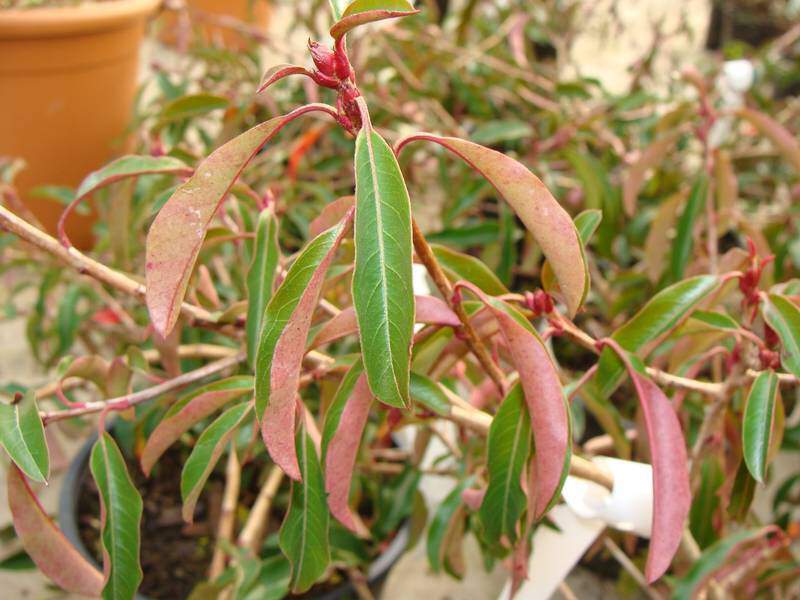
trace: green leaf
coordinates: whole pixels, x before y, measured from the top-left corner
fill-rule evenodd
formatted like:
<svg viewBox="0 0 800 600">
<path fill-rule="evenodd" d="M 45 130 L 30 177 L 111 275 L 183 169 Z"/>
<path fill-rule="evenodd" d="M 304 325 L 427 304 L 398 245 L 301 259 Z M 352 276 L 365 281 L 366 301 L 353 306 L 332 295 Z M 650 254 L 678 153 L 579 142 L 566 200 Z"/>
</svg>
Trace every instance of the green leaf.
<svg viewBox="0 0 800 600">
<path fill-rule="evenodd" d="M 575 225 L 577 229 L 583 245 L 586 246 L 593 235 L 599 226 L 602 220 L 602 211 L 595 209 L 587 209 L 578 214 L 574 220 Z"/>
<path fill-rule="evenodd" d="M 296 450 L 299 461 L 302 482 L 293 481 L 290 506 L 280 530 L 279 543 L 282 551 L 292 565 L 291 586 L 292 592 L 296 594 L 305 592 L 324 574 L 330 562 L 329 531 L 329 514 L 325 495 L 323 474 L 313 442 L 302 427 L 298 432 Z"/>
<path fill-rule="evenodd" d="M 254 365 L 257 346 L 263 315 L 272 293 L 280 256 L 280 249 L 278 241 L 278 223 L 272 208 L 260 212 L 255 241 L 253 261 L 248 272 L 247 279 L 248 308 L 246 326 L 248 361 L 250 365 Z"/>
<path fill-rule="evenodd" d="M 194 510 L 197 500 L 207 480 L 234 434 L 252 408 L 251 402 L 243 402 L 226 410 L 202 433 L 185 463 L 181 475 L 181 494 L 183 503 L 182 514 L 185 521 L 192 522 Z"/>
<path fill-rule="evenodd" d="M 292 478 L 297 479 L 299 474 L 295 452 L 295 409 L 301 366 L 313 314 L 319 299 L 326 274 L 341 241 L 350 227 L 352 216 L 351 210 L 340 223 L 319 235 L 304 248 L 289 269 L 285 278 L 269 302 L 264 313 L 255 364 L 255 398 L 256 414 L 261 426 L 262 436 L 272 459 Z"/>
<path fill-rule="evenodd" d="M 355 263 L 352 286 L 353 303 L 356 311 L 363 359 L 370 388 L 380 401 L 395 407 L 409 407 L 409 377 L 415 306 L 412 287 L 412 242 L 410 201 L 403 177 L 393 152 L 383 138 L 367 126 L 358 133 L 355 152 L 356 190 L 355 243 Z"/>
<path fill-rule="evenodd" d="M 441 503 L 434 515 L 429 527 L 426 546 L 429 563 L 433 572 L 440 572 L 444 565 L 444 554 L 446 550 L 446 537 L 452 521 L 457 516 L 457 512 L 462 505 L 462 492 L 473 484 L 474 477 L 468 477 L 457 484 Z"/>
<path fill-rule="evenodd" d="M 638 196 L 645 181 L 645 176 L 651 168 L 656 168 L 677 142 L 682 133 L 680 129 L 675 129 L 659 138 L 642 151 L 638 160 L 628 169 L 623 185 L 623 205 L 627 215 L 631 217 L 635 214 Z"/>
<path fill-rule="evenodd" d="M 644 355 L 650 350 L 649 346 L 658 342 L 681 323 L 701 301 L 719 285 L 719 279 L 714 276 L 706 275 L 686 279 L 660 291 L 635 315 L 611 336 L 625 349 L 633 354 Z M 611 348 L 605 347 L 601 353 L 596 379 L 600 392 L 606 397 L 610 396 L 619 384 L 624 372 L 624 366 Z"/>
<path fill-rule="evenodd" d="M 695 222 L 702 209 L 705 205 L 708 186 L 707 178 L 702 176 L 695 182 L 683 212 L 677 223 L 677 234 L 672 244 L 671 267 L 671 274 L 674 281 L 682 279 L 688 261 L 690 257 L 693 244 L 693 235 Z"/>
<path fill-rule="evenodd" d="M 800 377 L 800 309 L 790 300 L 784 296 L 770 293 L 761 306 L 762 315 L 771 328 L 776 332 L 782 343 L 781 358 L 783 367 L 795 376 Z"/>
<path fill-rule="evenodd" d="M 410 392 L 412 399 L 436 414 L 442 416 L 446 416 L 450 414 L 451 410 L 451 405 L 446 392 L 441 384 L 433 381 L 427 377 L 418 373 L 412 372 L 410 382 Z"/>
<path fill-rule="evenodd" d="M 333 21 L 336 22 L 340 20 L 344 11 L 351 0 L 329 0 Z"/>
<path fill-rule="evenodd" d="M 291 565 L 283 555 L 276 555 L 260 561 L 260 566 L 254 582 L 247 589 L 237 593 L 237 600 L 282 600 L 289 592 Z"/>
<path fill-rule="evenodd" d="M 167 174 L 171 173 L 186 174 L 192 173 L 192 169 L 181 160 L 168 156 L 155 157 L 144 155 L 126 155 L 115 160 L 88 175 L 79 185 L 75 195 L 76 199 L 80 199 L 101 188 L 123 179 L 148 174 Z"/>
<path fill-rule="evenodd" d="M 521 139 L 530 138 L 533 134 L 533 128 L 529 122 L 517 120 L 495 120 L 485 122 L 477 126 L 470 136 L 470 139 L 476 143 L 484 145 L 492 146 L 502 142 L 516 141 Z"/>
<path fill-rule="evenodd" d="M 455 251 L 448 247 L 436 244 L 430 244 L 435 256 L 447 275 L 454 280 L 469 280 L 488 294 L 495 296 L 506 294 L 508 290 L 493 271 L 484 263 L 476 257 Z"/>
<path fill-rule="evenodd" d="M 700 547 L 705 548 L 718 539 L 719 535 L 714 526 L 720 501 L 718 493 L 721 486 L 724 482 L 725 476 L 716 456 L 710 455 L 702 461 L 700 471 L 700 485 L 693 498 L 689 518 L 689 526 L 692 534 Z"/>
<path fill-rule="evenodd" d="M 504 536 L 512 546 L 517 541 L 517 524 L 526 506 L 527 498 L 521 486 L 522 475 L 531 447 L 531 432 L 530 419 L 525 403 L 522 387 L 517 383 L 511 390 L 500 406 L 492 421 L 487 440 L 487 464 L 489 481 L 485 496 L 479 510 L 479 514 L 487 541 L 492 545 L 500 545 Z"/>
<path fill-rule="evenodd" d="M 756 481 L 763 483 L 766 470 L 770 439 L 774 423 L 775 405 L 778 399 L 779 389 L 779 380 L 777 374 L 771 370 L 760 372 L 753 381 L 746 401 L 743 418 L 742 437 L 744 460 L 748 469 Z"/>
<path fill-rule="evenodd" d="M 229 99 L 225 97 L 206 93 L 198 93 L 200 94 L 189 95 L 178 98 L 168 103 L 162 110 L 159 115 L 161 121 L 165 122 L 176 121 L 193 118 L 210 112 L 216 110 L 227 108 L 230 103 Z"/>
<path fill-rule="evenodd" d="M 44 428 L 39 413 L 34 391 L 30 390 L 17 402 L 10 405 L 0 404 L 0 444 L 18 467 L 31 479 L 41 482 L 45 482 L 49 476 L 49 453 L 44 432 Z"/>
<path fill-rule="evenodd" d="M 702 311 L 698 310 L 693 312 L 686 324 L 681 330 L 684 334 L 688 329 L 693 332 L 697 330 L 707 331 L 711 330 L 718 331 L 735 332 L 740 329 L 740 325 L 731 317 L 725 313 L 714 311 Z"/>
<path fill-rule="evenodd" d="M 412 15 L 418 12 L 408 0 L 352 0 L 342 12 L 340 17 L 330 30 L 330 34 L 334 39 L 338 39 L 354 28 L 358 26 L 381 20 Z M 332 5 L 335 13 L 338 6 Z"/>
<path fill-rule="evenodd" d="M 114 440 L 107 432 L 103 433 L 93 447 L 90 460 L 90 469 L 99 491 L 102 508 L 102 531 L 101 535 L 107 580 L 103 592 L 103 598 L 109 600 L 124 600 L 133 598 L 143 577 L 139 561 L 140 543 L 140 527 L 143 505 L 142 500 L 128 473 L 124 459 Z"/>
<path fill-rule="evenodd" d="M 377 538 L 384 539 L 393 533 L 411 512 L 413 508 L 413 499 L 418 490 L 421 474 L 420 470 L 411 465 L 406 465 L 402 473 L 395 477 L 386 485 L 381 486 L 380 492 L 379 517 L 373 526 L 373 530 Z"/>
</svg>

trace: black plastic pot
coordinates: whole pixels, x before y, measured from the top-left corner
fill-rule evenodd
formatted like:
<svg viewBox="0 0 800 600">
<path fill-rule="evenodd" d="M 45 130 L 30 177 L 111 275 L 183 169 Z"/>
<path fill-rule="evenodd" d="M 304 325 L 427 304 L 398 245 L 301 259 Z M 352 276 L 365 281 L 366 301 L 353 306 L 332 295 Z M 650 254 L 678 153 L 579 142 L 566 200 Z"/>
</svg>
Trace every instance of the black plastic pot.
<svg viewBox="0 0 800 600">
<path fill-rule="evenodd" d="M 89 461 L 92 448 L 97 438 L 95 433 L 81 448 L 71 463 L 64 480 L 59 499 L 58 521 L 61 529 L 66 537 L 81 554 L 94 565 L 99 567 L 81 540 L 78 528 L 78 500 L 80 491 L 84 483 L 90 475 Z M 384 552 L 380 554 L 370 566 L 367 573 L 367 584 L 375 592 L 406 549 L 409 537 L 409 524 L 405 522 Z M 314 596 L 315 600 L 342 600 L 356 596 L 356 592 L 351 583 L 347 582 L 318 596 Z M 149 600 L 147 597 L 137 594 L 134 600 Z"/>
</svg>

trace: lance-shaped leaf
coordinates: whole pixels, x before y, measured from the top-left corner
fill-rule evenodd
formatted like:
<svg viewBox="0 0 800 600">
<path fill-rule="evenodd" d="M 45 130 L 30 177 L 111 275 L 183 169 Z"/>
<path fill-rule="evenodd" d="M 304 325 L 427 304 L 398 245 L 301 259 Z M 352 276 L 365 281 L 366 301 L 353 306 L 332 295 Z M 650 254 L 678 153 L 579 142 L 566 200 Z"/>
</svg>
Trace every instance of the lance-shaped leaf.
<svg viewBox="0 0 800 600">
<path fill-rule="evenodd" d="M 632 361 L 637 360 L 624 354 L 621 358 L 625 363 L 637 393 L 645 425 L 653 472 L 653 510 L 650 545 L 644 574 L 649 582 L 655 581 L 667 570 L 680 543 L 691 505 L 691 494 L 686 447 L 680 423 L 670 402 L 658 386 L 634 368 Z M 625 352 L 617 343 L 617 348 L 608 347 L 609 350 Z"/>
<path fill-rule="evenodd" d="M 692 250 L 695 221 L 705 205 L 708 187 L 707 177 L 702 176 L 695 182 L 687 202 L 677 224 L 677 230 L 675 238 L 672 244 L 671 267 L 672 279 L 677 280 L 682 278 Z"/>
<path fill-rule="evenodd" d="M 310 348 L 316 348 L 358 332 L 358 326 L 355 308 L 351 306 L 346 308 L 332 318 L 321 327 L 310 344 Z M 421 323 L 456 327 L 460 325 L 458 317 L 445 302 L 438 298 L 430 296 L 415 296 L 415 304 L 416 308 L 415 321 Z"/>
<path fill-rule="evenodd" d="M 488 294 L 496 296 L 508 293 L 508 290 L 493 271 L 479 259 L 473 256 L 455 251 L 448 247 L 435 244 L 430 244 L 434 254 L 447 275 L 453 280 L 465 280 L 470 281 L 479 287 Z"/>
<path fill-rule="evenodd" d="M 289 76 L 298 74 L 313 78 L 313 73 L 307 69 L 301 66 L 288 64 L 280 64 L 269 69 L 264 75 L 256 93 L 260 93 L 264 91 L 277 81 Z"/>
<path fill-rule="evenodd" d="M 280 249 L 278 241 L 278 224 L 273 209 L 263 210 L 259 217 L 256 232 L 253 261 L 248 272 L 247 279 L 248 307 L 246 326 L 248 361 L 252 367 L 254 363 L 263 314 L 271 297 L 280 257 Z"/>
<path fill-rule="evenodd" d="M 554 271 L 570 314 L 574 315 L 585 299 L 590 286 L 588 269 L 581 239 L 573 221 L 538 177 L 517 161 L 501 153 L 465 140 L 428 134 L 415 134 L 401 140 L 396 146 L 398 154 L 406 144 L 416 140 L 425 140 L 438 143 L 460 157 L 489 181 L 513 209 L 539 245 Z"/>
<path fill-rule="evenodd" d="M 779 381 L 775 371 L 769 370 L 760 373 L 752 383 L 746 402 L 743 418 L 742 439 L 744 460 L 749 471 L 758 482 L 763 482 L 766 469 L 770 444 L 774 421 L 775 408 L 779 395 Z"/>
<path fill-rule="evenodd" d="M 201 387 L 184 396 L 173 404 L 150 435 L 141 456 L 140 462 L 143 472 L 148 476 L 156 462 L 165 451 L 187 431 L 196 424 L 230 402 L 246 394 L 252 393 L 254 379 L 250 376 L 234 376 Z"/>
<path fill-rule="evenodd" d="M 686 279 L 664 289 L 651 298 L 649 302 L 635 315 L 611 336 L 623 349 L 640 356 L 646 355 L 650 349 L 689 317 L 694 307 L 719 286 L 719 278 L 707 275 Z M 596 379 L 600 393 L 606 397 L 610 396 L 619 384 L 624 372 L 624 365 L 610 348 L 606 347 L 601 353 Z"/>
<path fill-rule="evenodd" d="M 531 325 L 519 312 L 503 301 L 486 296 L 477 287 L 467 283 L 461 283 L 484 301 L 498 322 L 499 328 L 520 378 L 531 421 L 535 445 L 536 489 L 529 491 L 533 499 L 534 518 L 538 519 L 548 509 L 560 490 L 568 469 L 570 452 L 569 413 L 557 370 L 541 339 Z"/>
<path fill-rule="evenodd" d="M 302 482 L 293 480 L 290 506 L 280 530 L 279 541 L 280 548 L 292 565 L 291 587 L 294 594 L 302 593 L 309 589 L 326 570 L 330 562 L 330 553 L 328 533 L 329 527 L 329 514 L 325 496 L 325 484 L 322 471 L 313 441 L 303 428 L 298 431 L 296 453 L 299 459 Z"/>
<path fill-rule="evenodd" d="M 761 305 L 761 311 L 765 320 L 777 334 L 781 341 L 782 346 L 781 353 L 781 361 L 784 368 L 796 376 L 800 378 L 800 309 L 790 300 L 784 296 L 776 294 L 769 294 L 763 301 Z"/>
<path fill-rule="evenodd" d="M 101 594 L 104 584 L 103 574 L 85 559 L 66 538 L 49 517 L 30 488 L 22 472 L 12 464 L 7 473 L 7 484 L 8 503 L 17 535 L 24 548 L 41 572 L 66 591 L 87 596 L 97 597 Z"/>
<path fill-rule="evenodd" d="M 251 402 L 243 402 L 226 410 L 201 434 L 184 465 L 181 476 L 182 515 L 185 522 L 192 522 L 195 505 L 208 478 L 218 462 L 226 447 L 240 425 L 248 415 L 252 407 Z"/>
<path fill-rule="evenodd" d="M 600 224 L 602 220 L 602 211 L 595 209 L 587 209 L 576 216 L 574 220 L 575 225 L 582 243 L 585 247 Z M 555 280 L 556 279 L 549 262 L 546 260 L 542 266 L 541 273 L 542 287 L 549 292 L 552 290 L 560 292 L 560 288 L 557 287 Z"/>
<path fill-rule="evenodd" d="M 518 536 L 518 523 L 526 504 L 526 497 L 521 485 L 522 474 L 530 451 L 531 432 L 530 419 L 524 404 L 524 396 L 521 386 L 517 384 L 511 390 L 500 406 L 492 421 L 487 440 L 487 465 L 489 477 L 489 483 L 479 510 L 480 518 L 484 528 L 484 535 L 491 545 L 499 545 L 504 536 L 513 546 Z"/>
<path fill-rule="evenodd" d="M 42 422 L 39 414 L 34 391 L 30 390 L 18 401 L 10 405 L 0 403 L 0 444 L 18 467 L 31 479 L 41 482 L 45 482 L 49 475 L 49 454 Z"/>
<path fill-rule="evenodd" d="M 448 391 L 439 383 L 433 381 L 427 377 L 418 373 L 412 372 L 410 382 L 410 393 L 412 398 L 427 409 L 438 415 L 445 416 L 451 414 L 451 403 L 448 395 Z"/>
<path fill-rule="evenodd" d="M 429 526 L 426 546 L 428 559 L 431 569 L 435 572 L 441 571 L 443 567 L 447 550 L 447 532 L 451 529 L 452 523 L 463 503 L 462 492 L 473 484 L 474 477 L 468 477 L 457 484 L 441 503 L 433 517 Z"/>
<path fill-rule="evenodd" d="M 363 524 L 351 510 L 348 503 L 353 471 L 363 431 L 366 425 L 373 396 L 368 386 L 360 360 L 347 373 L 343 379 L 330 406 L 326 412 L 321 446 L 325 477 L 325 491 L 328 495 L 327 501 L 332 515 L 350 530 L 361 536 L 367 536 L 368 532 Z"/>
<path fill-rule="evenodd" d="M 623 186 L 623 206 L 627 216 L 633 216 L 636 210 L 637 199 L 643 185 L 648 171 L 660 164 L 669 151 L 674 147 L 681 134 L 681 130 L 677 129 L 666 134 L 656 140 L 642 152 L 638 160 L 628 169 Z"/>
<path fill-rule="evenodd" d="M 338 225 L 323 233 L 309 243 L 290 267 L 284 280 L 276 291 L 264 312 L 255 366 L 256 375 L 255 388 L 256 410 L 265 444 L 272 458 L 290 477 L 297 479 L 300 475 L 295 452 L 295 411 L 301 365 L 313 313 L 317 305 L 328 268 L 341 241 L 349 229 L 352 219 L 351 210 Z"/>
<path fill-rule="evenodd" d="M 376 21 L 412 15 L 420 12 L 407 0 L 352 0 L 341 13 L 340 17 L 330 30 L 330 35 L 335 39 L 340 38 L 353 28 Z M 335 7 L 334 13 L 338 12 Z"/>
<path fill-rule="evenodd" d="M 159 116 L 162 123 L 178 121 L 200 116 L 215 110 L 220 110 L 226 108 L 230 103 L 228 97 L 206 93 L 199 93 L 181 96 L 170 102 L 161 110 Z"/>
<path fill-rule="evenodd" d="M 318 215 L 309 223 L 308 230 L 309 237 L 314 237 L 333 226 L 341 220 L 355 203 L 355 197 L 351 195 L 340 197 L 324 206 Z"/>
<path fill-rule="evenodd" d="M 211 220 L 241 172 L 260 149 L 288 123 L 305 113 L 315 111 L 332 113 L 332 107 L 320 104 L 310 104 L 260 124 L 223 145 L 198 165 L 193 176 L 176 190 L 157 215 L 148 233 L 146 248 L 146 302 L 154 327 L 164 337 L 171 331 L 178 316 L 191 274 Z"/>
<path fill-rule="evenodd" d="M 355 151 L 356 194 L 355 243 L 355 263 L 352 286 L 353 302 L 357 317 L 363 360 L 370 388 L 379 400 L 391 406 L 402 407 L 409 405 L 409 377 L 415 306 L 412 288 L 412 240 L 410 202 L 404 179 L 392 150 L 367 122 L 358 134 Z"/>
<path fill-rule="evenodd" d="M 676 600 L 691 600 L 698 597 L 707 583 L 717 571 L 729 564 L 730 558 L 742 550 L 744 546 L 756 541 L 775 530 L 773 526 L 760 529 L 741 530 L 729 534 L 715 543 L 705 550 L 698 560 L 694 562 L 688 572 L 678 580 L 674 588 L 672 597 Z"/>
<path fill-rule="evenodd" d="M 101 504 L 101 536 L 106 580 L 102 595 L 106 600 L 119 600 L 132 599 L 143 577 L 139 561 L 140 541 L 140 527 L 143 505 L 142 500 L 128 473 L 123 456 L 113 439 L 107 432 L 103 432 L 93 447 L 90 458 L 90 470 L 98 488 Z"/>
<path fill-rule="evenodd" d="M 800 171 L 800 144 L 795 135 L 779 123 L 767 115 L 754 109 L 748 108 L 740 108 L 737 114 L 748 121 L 774 144 L 778 150 L 783 156 L 793 167 L 796 171 Z"/>
</svg>

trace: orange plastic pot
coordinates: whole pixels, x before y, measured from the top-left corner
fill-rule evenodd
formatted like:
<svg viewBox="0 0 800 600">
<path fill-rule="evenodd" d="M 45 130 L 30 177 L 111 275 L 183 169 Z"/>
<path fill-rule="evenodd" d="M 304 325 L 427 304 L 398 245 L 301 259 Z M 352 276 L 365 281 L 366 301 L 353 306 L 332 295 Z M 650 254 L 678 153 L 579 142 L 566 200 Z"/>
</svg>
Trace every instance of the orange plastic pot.
<svg viewBox="0 0 800 600">
<path fill-rule="evenodd" d="M 222 43 L 225 47 L 236 49 L 246 47 L 251 38 L 235 28 L 237 24 L 247 25 L 262 35 L 266 34 L 271 12 L 270 3 L 266 0 L 185 0 L 191 26 L 203 36 L 205 43 Z M 176 12 L 166 10 L 161 21 L 161 31 L 159 37 L 163 43 L 172 45 L 176 43 L 176 32 L 180 24 Z"/>
<path fill-rule="evenodd" d="M 57 201 L 33 197 L 30 192 L 33 187 L 44 185 L 76 186 L 86 175 L 126 149 L 125 133 L 130 120 L 137 86 L 140 47 L 147 17 L 158 8 L 161 0 L 114 0 L 69 7 L 0 10 L 0 155 L 22 157 L 27 165 L 15 180 L 23 201 L 48 230 L 54 231 L 63 206 Z M 74 244 L 84 247 L 91 245 L 93 216 L 72 215 L 68 230 Z"/>
</svg>

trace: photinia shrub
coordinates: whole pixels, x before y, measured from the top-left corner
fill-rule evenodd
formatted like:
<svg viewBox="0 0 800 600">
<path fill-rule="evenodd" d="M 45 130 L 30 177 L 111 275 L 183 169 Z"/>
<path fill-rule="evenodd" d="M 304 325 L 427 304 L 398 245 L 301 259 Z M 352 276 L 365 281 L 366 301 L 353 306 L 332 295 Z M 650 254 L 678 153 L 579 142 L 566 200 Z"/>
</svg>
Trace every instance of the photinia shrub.
<svg viewBox="0 0 800 600">
<path fill-rule="evenodd" d="M 115 329 L 125 349 L 110 360 L 95 354 L 60 360 L 56 385 L 48 392 L 19 391 L 0 410 L 0 442 L 11 459 L 7 495 L 18 537 L 40 570 L 68 592 L 131 599 L 143 580 L 139 559 L 142 500 L 124 458 L 132 453 L 148 477 L 171 446 L 188 445 L 180 479 L 183 520 L 191 523 L 210 478 L 224 471 L 224 500 L 208 588 L 248 598 L 302 594 L 345 573 L 352 579 L 407 522 L 416 537 L 427 516 L 418 489 L 425 452 L 434 436 L 447 440 L 449 462 L 436 473 L 453 477 L 454 487 L 429 518 L 425 547 L 432 570 L 463 576 L 462 541 L 474 533 L 488 562 L 506 560 L 515 592 L 525 579 L 535 530 L 547 523 L 569 473 L 613 489 L 613 475 L 585 457 L 601 452 L 648 461 L 653 473 L 652 535 L 643 554 L 629 538 L 625 566 L 652 595 L 669 591 L 679 598 L 780 587 L 798 570 L 787 544 L 796 533 L 785 523 L 757 526 L 750 507 L 756 485 L 768 479 L 768 466 L 783 444 L 786 416 L 781 387 L 794 390 L 800 376 L 800 314 L 796 280 L 781 281 L 769 243 L 738 209 L 738 181 L 731 152 L 742 129 L 770 141 L 791 181 L 800 167 L 800 144 L 777 120 L 743 102 L 718 106 L 703 77 L 687 69 L 684 79 L 697 89 L 696 111 L 678 108 L 648 130 L 649 143 L 625 163 L 617 190 L 578 136 L 584 123 L 539 142 L 539 153 L 558 152 L 585 189 L 575 217 L 533 171 L 501 146 L 430 132 L 397 134 L 373 125 L 369 93 L 361 87 L 348 50 L 347 35 L 375 21 L 413 17 L 419 12 L 407 0 L 332 1 L 331 47 L 309 40 L 312 67 L 282 65 L 269 69 L 256 93 L 265 98 L 283 78 L 302 75 L 336 102 L 305 104 L 230 136 L 203 159 L 154 144 L 151 154 L 122 157 L 84 179 L 63 215 L 57 241 L 0 206 L 1 226 L 93 279 L 91 286 L 69 286 L 57 315 L 59 341 L 48 359 L 54 363 L 71 348 L 78 309 L 86 299 L 108 303 L 90 315 L 94 327 Z M 443 235 L 433 244 L 414 219 L 412 206 L 426 202 L 425 190 L 405 174 L 433 159 L 443 173 L 465 169 L 503 209 L 511 248 L 517 238 L 538 251 L 537 285 L 514 286 L 513 260 L 501 275 Z M 69 544 L 43 509 L 32 486 L 50 477 L 46 426 L 97 413 L 98 435 L 88 463 L 101 501 L 102 573 Z M 142 279 L 126 274 L 127 253 L 115 253 L 117 264 L 103 265 L 70 245 L 67 217 L 87 199 L 113 185 L 160 181 L 150 196 L 158 210 L 148 228 Z M 248 171 L 284 145 L 292 181 L 303 155 L 325 134 L 340 135 L 352 169 L 351 194 L 334 198 L 300 227 L 272 191 L 259 194 L 248 182 Z M 159 142 L 184 139 L 192 105 L 203 113 L 228 106 L 225 98 L 198 94 L 170 100 L 156 120 Z M 619 229 L 620 222 L 640 226 L 640 212 L 651 216 L 640 266 L 629 270 L 637 231 Z M 270 511 L 283 481 L 290 482 L 277 538 L 267 536 Z M 255 477 L 258 494 L 243 518 L 236 513 L 245 480 Z M 106 400 L 77 402 L 68 391 L 90 381 Z M 392 434 L 412 424 L 418 432 L 413 450 L 399 448 Z M 422 266 L 435 292 L 414 287 L 414 264 Z M 52 393 L 66 406 L 40 411 L 37 402 Z M 640 210 L 655 187 L 664 199 L 655 210 Z M 123 448 L 117 423 L 134 430 L 132 448 Z M 589 418 L 604 434 L 580 444 Z M 442 421 L 453 424 L 454 440 L 436 429 Z M 775 502 L 784 503 L 796 481 L 790 479 Z M 59 280 L 55 272 L 42 284 L 42 296 Z M 666 176 L 673 168 L 693 175 L 687 179 Z M 736 238 L 730 251 L 721 242 L 727 233 Z M 150 384 L 132 392 L 134 377 Z M 118 301 L 109 288 L 134 300 Z M 105 425 L 117 414 L 112 436 Z"/>
</svg>

